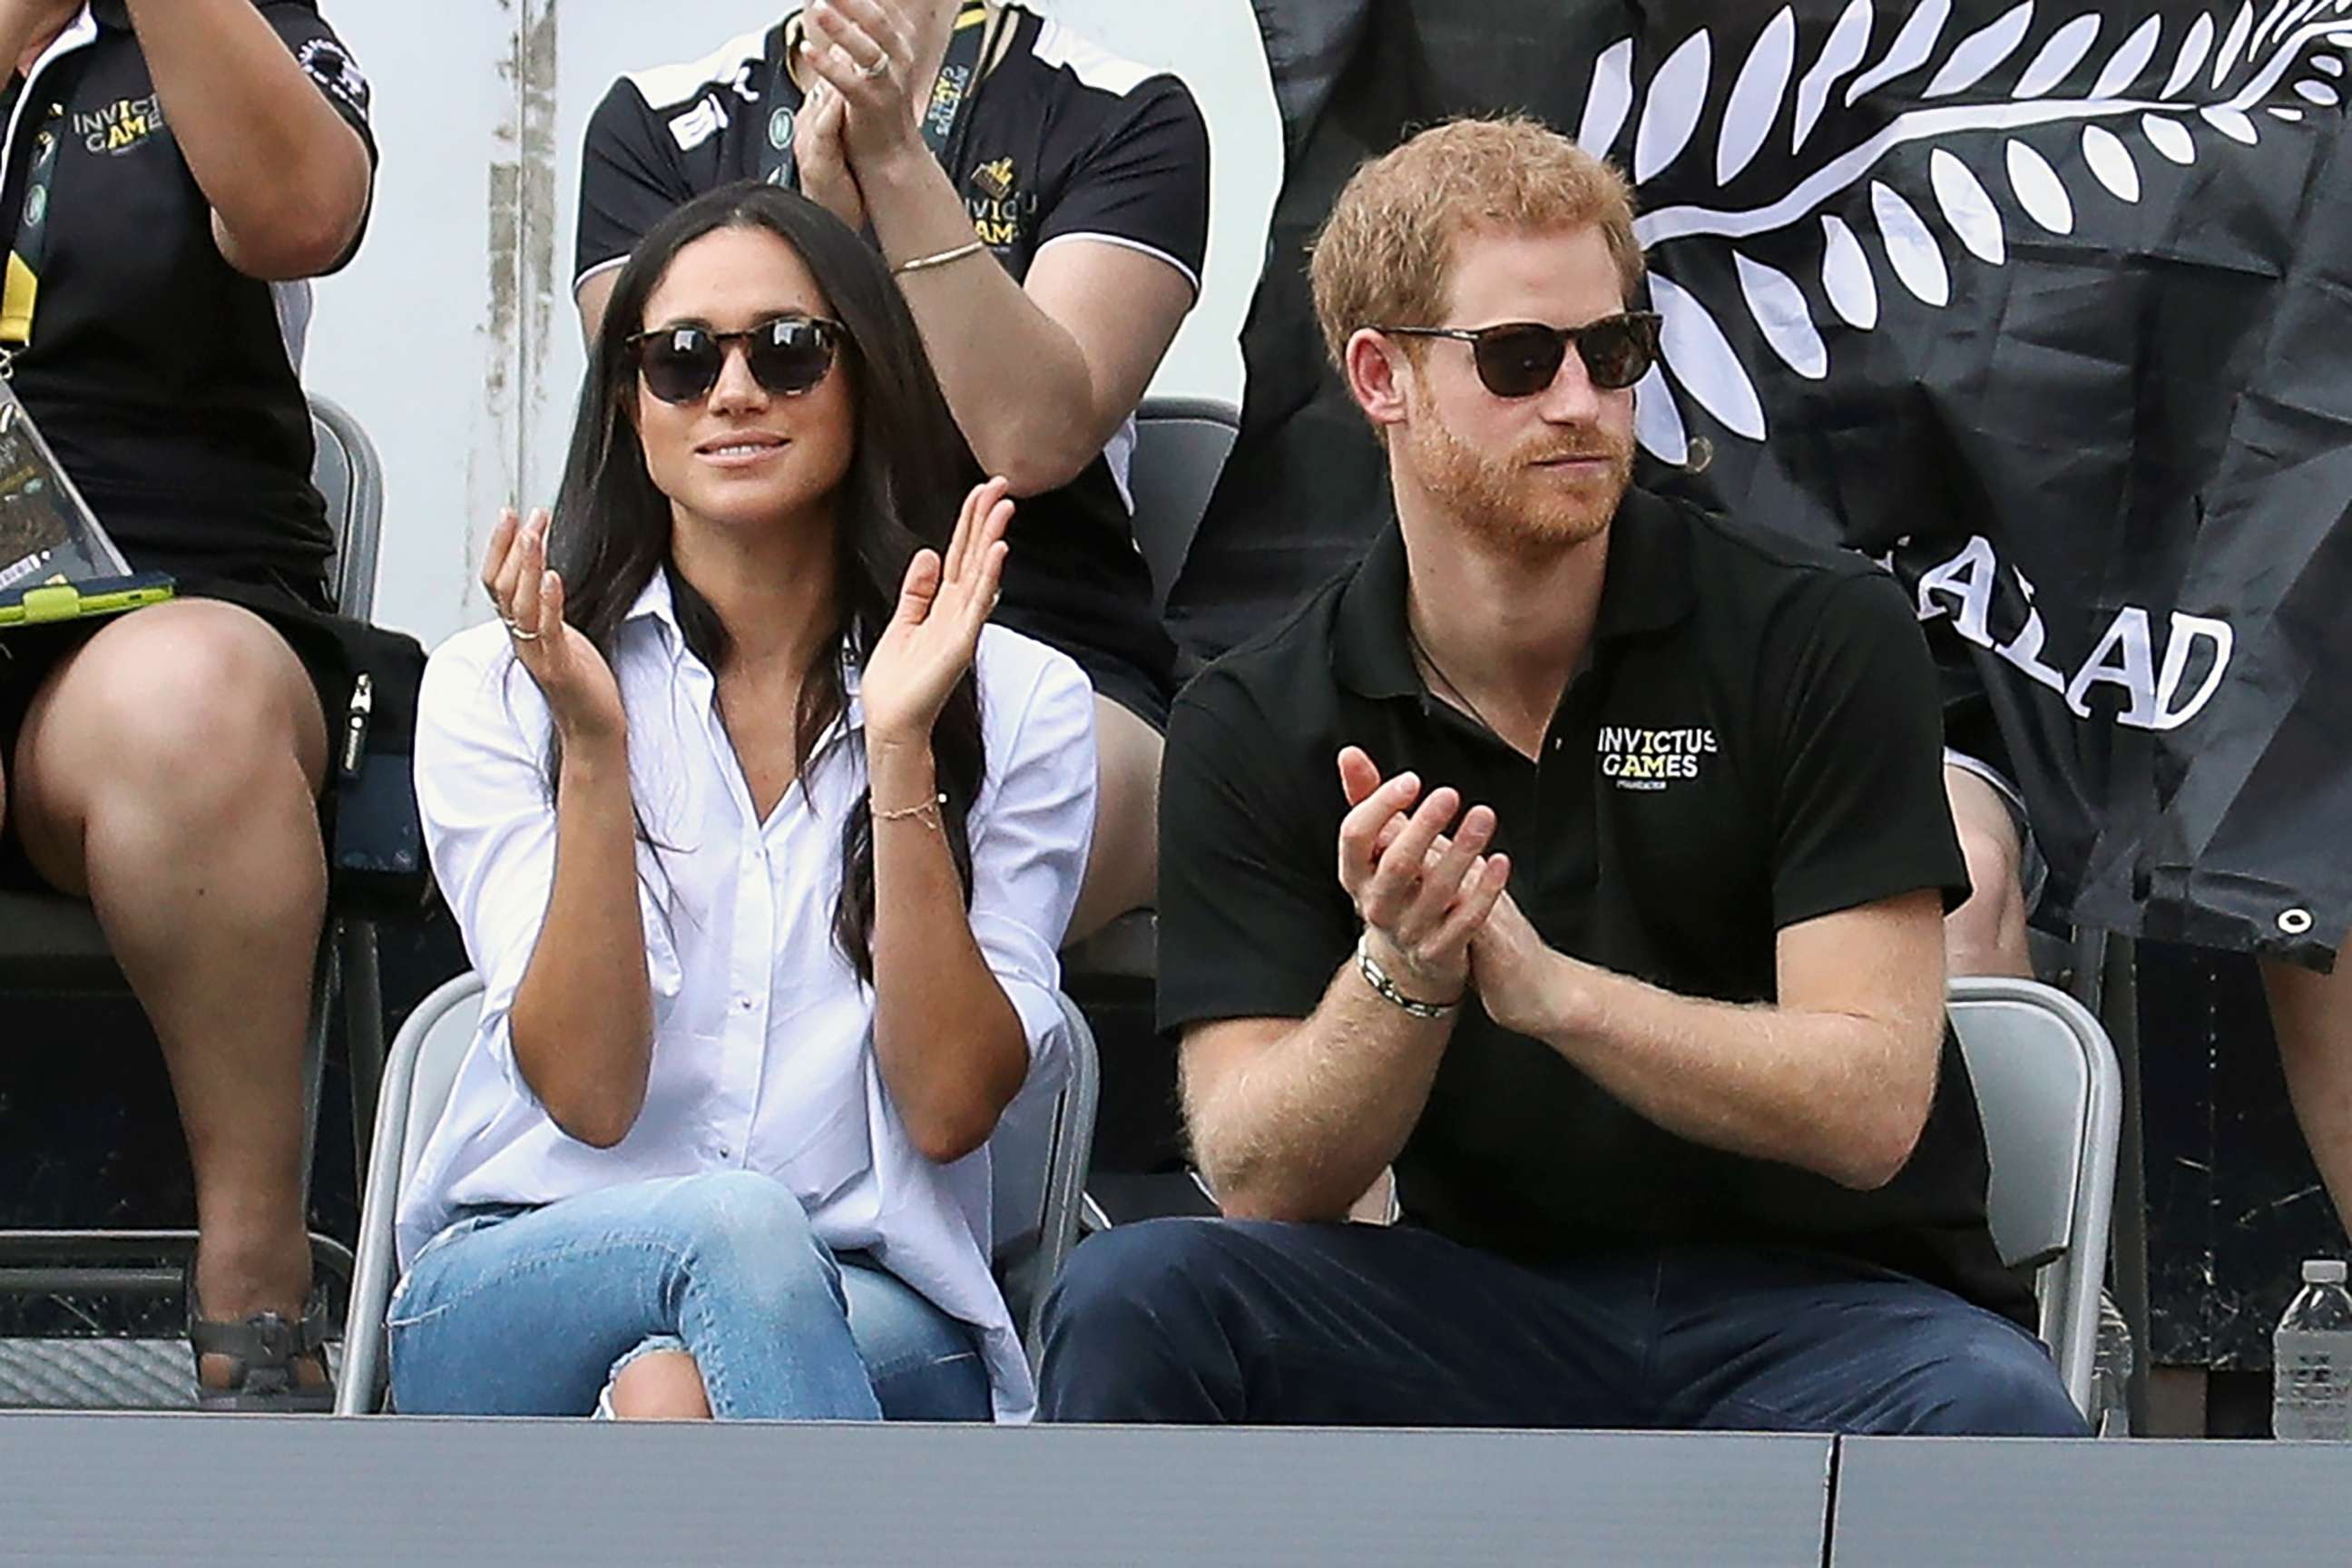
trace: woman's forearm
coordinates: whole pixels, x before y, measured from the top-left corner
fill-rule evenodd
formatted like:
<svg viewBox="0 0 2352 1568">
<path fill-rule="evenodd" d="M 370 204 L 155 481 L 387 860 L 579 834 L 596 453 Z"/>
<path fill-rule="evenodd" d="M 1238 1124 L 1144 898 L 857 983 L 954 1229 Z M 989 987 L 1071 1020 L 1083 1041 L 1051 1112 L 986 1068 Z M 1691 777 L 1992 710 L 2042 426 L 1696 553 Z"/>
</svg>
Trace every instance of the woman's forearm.
<svg viewBox="0 0 2352 1568">
<path fill-rule="evenodd" d="M 898 280 L 957 424 L 984 470 L 1009 479 L 1015 497 L 1039 494 L 1067 483 L 1099 454 L 1129 410 L 1102 406 L 1090 365 L 1078 342 L 984 250 L 940 266 L 900 274 Z M 877 239 L 892 265 L 948 253 L 975 242 L 973 225 L 962 201 L 926 145 L 915 140 L 908 153 L 856 170 Z M 1017 376 L 1018 395 L 1007 395 Z"/>
<path fill-rule="evenodd" d="M 232 264 L 257 279 L 288 279 L 315 275 L 333 266 L 349 248 L 364 216 L 371 175 L 365 146 L 359 135 L 334 110 L 250 0 L 128 0 L 131 20 L 168 121 L 198 184 L 214 210 L 220 247 Z"/>
<path fill-rule="evenodd" d="M 618 746 L 572 745 L 565 750 L 558 782 L 556 866 L 545 921 L 509 1015 L 517 1065 L 552 1120 L 572 1137 L 607 1148 L 627 1135 L 642 1108 L 649 1072 L 654 1027 L 646 943 L 636 889 L 635 834 L 625 749 Z"/>
<path fill-rule="evenodd" d="M 937 813 L 913 810 L 936 797 L 936 775 L 928 739 L 898 742 L 869 737 L 867 748 L 873 808 L 876 908 L 873 935 L 876 1051 L 884 1080 L 918 1149 L 941 1163 L 962 1156 L 983 1143 L 1025 1078 L 1028 1048 L 1021 1021 L 974 940 L 957 872 Z"/>
</svg>

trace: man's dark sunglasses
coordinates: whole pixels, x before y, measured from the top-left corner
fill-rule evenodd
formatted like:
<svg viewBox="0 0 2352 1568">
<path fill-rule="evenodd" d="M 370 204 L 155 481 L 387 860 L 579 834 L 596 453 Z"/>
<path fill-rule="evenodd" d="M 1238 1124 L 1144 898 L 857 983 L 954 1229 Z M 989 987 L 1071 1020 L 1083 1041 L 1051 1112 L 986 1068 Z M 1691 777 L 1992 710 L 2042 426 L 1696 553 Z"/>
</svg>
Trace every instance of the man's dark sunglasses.
<svg viewBox="0 0 2352 1568">
<path fill-rule="evenodd" d="M 776 317 L 740 332 L 718 332 L 701 325 L 680 325 L 636 333 L 624 340 L 650 394 L 667 404 L 689 405 L 707 397 L 719 380 L 730 349 L 741 344 L 751 374 L 768 394 L 778 396 L 801 395 L 817 385 L 827 374 L 846 335 L 838 321 L 793 314 Z"/>
<path fill-rule="evenodd" d="M 1387 326 L 1374 329 L 1392 335 L 1458 340 L 1471 343 L 1480 382 L 1497 397 L 1521 398 L 1540 393 L 1551 384 L 1572 342 L 1592 385 L 1601 391 L 1617 391 L 1634 385 L 1649 370 L 1658 357 L 1660 316 L 1649 311 L 1628 311 L 1568 330 L 1533 322 L 1503 323 L 1480 329 Z"/>
</svg>

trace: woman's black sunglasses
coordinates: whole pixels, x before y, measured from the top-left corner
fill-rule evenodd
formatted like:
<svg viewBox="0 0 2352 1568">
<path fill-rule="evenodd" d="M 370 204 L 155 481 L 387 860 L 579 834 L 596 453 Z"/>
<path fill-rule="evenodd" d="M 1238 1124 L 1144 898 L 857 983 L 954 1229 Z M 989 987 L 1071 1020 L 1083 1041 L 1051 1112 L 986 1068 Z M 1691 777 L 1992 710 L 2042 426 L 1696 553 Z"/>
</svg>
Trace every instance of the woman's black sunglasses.
<svg viewBox="0 0 2352 1568">
<path fill-rule="evenodd" d="M 1381 327 L 1374 329 L 1392 335 L 1458 340 L 1471 343 L 1480 382 L 1497 397 L 1522 398 L 1544 391 L 1555 379 L 1569 344 L 1572 342 L 1595 389 L 1615 392 L 1636 384 L 1658 357 L 1660 316 L 1649 311 L 1628 311 L 1569 330 L 1531 322 L 1505 323 L 1479 329 L 1417 327 Z"/>
<path fill-rule="evenodd" d="M 688 405 L 706 398 L 719 380 L 730 348 L 741 344 L 751 376 L 769 395 L 779 396 L 801 395 L 817 385 L 827 374 L 846 335 L 838 321 L 793 314 L 776 317 L 740 332 L 719 332 L 699 325 L 686 324 L 635 333 L 624 341 L 649 393 L 665 403 Z"/>
</svg>

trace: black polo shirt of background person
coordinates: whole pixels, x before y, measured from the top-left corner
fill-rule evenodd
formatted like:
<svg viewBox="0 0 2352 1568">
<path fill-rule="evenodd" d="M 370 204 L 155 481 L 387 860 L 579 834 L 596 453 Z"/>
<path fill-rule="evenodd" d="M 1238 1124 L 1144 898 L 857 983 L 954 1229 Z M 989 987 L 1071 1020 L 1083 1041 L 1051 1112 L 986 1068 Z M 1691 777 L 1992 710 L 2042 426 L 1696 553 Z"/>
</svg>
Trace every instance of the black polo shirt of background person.
<svg viewBox="0 0 2352 1568">
<path fill-rule="evenodd" d="M 1204 120 L 1181 80 L 1109 56 L 1058 23 L 1006 5 L 995 50 L 942 161 L 982 240 L 1016 281 L 1044 248 L 1062 239 L 1092 238 L 1158 256 L 1198 289 L 1207 245 L 1209 149 Z M 633 73 L 615 83 L 591 119 L 583 152 L 575 284 L 623 262 L 644 233 L 681 202 L 735 180 L 760 177 L 789 142 L 803 93 L 779 68 L 798 7 L 772 29 L 736 38 L 699 62 Z M 1135 547 L 1121 478 L 1133 439 L 1131 426 L 1066 488 L 1019 503 L 999 620 L 1074 654 L 1102 684 L 1101 654 L 1144 676 L 1154 689 L 1153 718 L 1171 688 L 1175 653 L 1154 612 L 1149 572 Z M 1005 395 L 1017 395 L 1023 367 L 1005 364 Z"/>
<path fill-rule="evenodd" d="M 1356 569 L 1325 587 L 1273 631 L 1211 665 L 1177 702 L 1163 778 L 1160 1009 L 1166 1028 L 1231 1017 L 1306 1017 L 1352 950 L 1360 927 L 1334 871 L 1344 809 L 1335 755 L 1348 742 L 1364 747 L 1385 774 L 1409 769 L 1496 808 L 1514 898 L 1553 948 L 1685 996 L 1757 1004 L 1776 996 L 1775 932 L 1810 919 L 1925 888 L 1964 898 L 1967 879 L 1943 795 L 1933 676 L 1913 614 L 1891 579 L 1868 562 L 1741 528 L 1635 489 L 1614 520 L 1596 632 L 1587 666 L 1566 690 L 1535 763 L 1426 690 L 1404 637 L 1407 552 L 1393 523 Z M 1948 1029 L 1932 1111 L 1912 1159 L 1885 1188 L 1861 1193 L 1793 1166 L 1712 1149 L 1666 1132 L 1608 1094 L 1549 1047 L 1494 1026 L 1472 1002 L 1457 1022 L 1423 1114 L 1394 1164 L 1404 1220 L 1538 1268 L 1616 1245 L 1714 1243 L 1817 1249 L 1923 1279 L 2032 1326 L 2032 1295 L 1999 1260 L 1985 1223 L 1986 1158 L 1973 1093 Z"/>
<path fill-rule="evenodd" d="M 313 437 L 299 367 L 310 304 L 307 283 L 271 285 L 239 273 L 219 252 L 209 204 L 181 153 L 121 0 L 95 0 L 50 49 L 29 85 L 13 77 L 0 101 L 6 126 L 0 198 L 0 244 L 18 240 L 36 146 L 45 128 L 63 132 L 42 220 L 46 237 L 28 344 L 15 356 L 11 382 L 102 523 L 136 567 L 320 591 L 331 547 L 323 502 L 312 484 Z M 257 6 L 330 104 L 361 134 L 374 163 L 368 83 L 311 0 L 257 0 Z"/>
</svg>

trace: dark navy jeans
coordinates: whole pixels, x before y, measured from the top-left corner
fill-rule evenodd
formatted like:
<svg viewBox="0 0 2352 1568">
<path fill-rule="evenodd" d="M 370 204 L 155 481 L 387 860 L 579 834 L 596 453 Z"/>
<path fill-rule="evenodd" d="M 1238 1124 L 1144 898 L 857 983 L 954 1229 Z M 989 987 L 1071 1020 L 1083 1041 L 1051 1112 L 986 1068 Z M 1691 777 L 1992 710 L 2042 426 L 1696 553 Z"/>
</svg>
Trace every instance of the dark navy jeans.
<svg viewBox="0 0 2352 1568">
<path fill-rule="evenodd" d="M 1811 1253 L 1687 1247 L 1618 1253 L 1538 1273 L 1415 1228 L 1184 1218 L 1150 1221 L 1098 1234 L 1076 1250 L 1047 1310 L 1041 1415 L 1058 1421 L 1344 1425 L 2083 1436 L 2085 1429 L 2042 1343 L 2011 1321 L 1918 1280 Z"/>
</svg>

